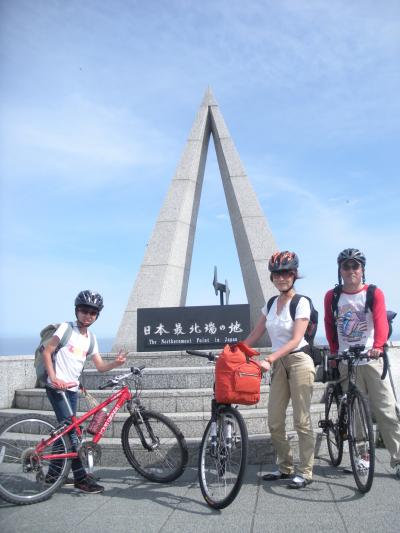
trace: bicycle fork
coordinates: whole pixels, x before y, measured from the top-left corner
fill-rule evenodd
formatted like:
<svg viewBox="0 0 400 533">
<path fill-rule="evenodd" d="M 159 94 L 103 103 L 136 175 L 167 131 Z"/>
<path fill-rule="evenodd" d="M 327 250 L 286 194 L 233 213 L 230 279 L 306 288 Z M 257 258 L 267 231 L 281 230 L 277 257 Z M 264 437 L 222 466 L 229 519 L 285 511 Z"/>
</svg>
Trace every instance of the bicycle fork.
<svg viewBox="0 0 400 533">
<path fill-rule="evenodd" d="M 139 436 L 142 446 L 149 452 L 154 450 L 159 447 L 160 442 L 158 437 L 156 437 L 154 433 L 148 418 L 144 416 L 145 410 L 143 407 L 139 406 L 133 409 L 128 407 L 129 411 L 133 419 L 135 427 Z M 143 431 L 145 427 L 147 434 L 146 436 Z"/>
<path fill-rule="evenodd" d="M 210 453 L 212 457 L 217 457 L 217 451 L 221 454 L 222 451 L 226 456 L 228 456 L 232 447 L 233 439 L 233 422 L 229 415 L 221 415 L 222 423 L 219 429 L 217 424 L 218 414 L 218 408 L 215 400 L 212 400 L 212 414 L 211 418 L 210 441 Z"/>
</svg>

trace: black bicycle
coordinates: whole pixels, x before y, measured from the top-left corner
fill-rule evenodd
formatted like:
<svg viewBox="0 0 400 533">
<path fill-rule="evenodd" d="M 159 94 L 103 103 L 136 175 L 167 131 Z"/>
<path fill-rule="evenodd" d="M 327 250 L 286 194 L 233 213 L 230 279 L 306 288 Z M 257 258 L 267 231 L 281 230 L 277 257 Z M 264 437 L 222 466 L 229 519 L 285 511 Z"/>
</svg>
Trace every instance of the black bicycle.
<svg viewBox="0 0 400 533">
<path fill-rule="evenodd" d="M 375 446 L 372 421 L 368 401 L 357 387 L 355 383 L 358 363 L 364 359 L 370 359 L 365 353 L 365 347 L 361 345 L 356 345 L 336 356 L 327 357 L 327 361 L 347 361 L 348 369 L 347 384 L 347 391 L 343 393 L 338 371 L 336 377 L 336 381 L 328 383 L 325 396 L 325 418 L 319 421 L 319 426 L 327 436 L 327 446 L 332 466 L 339 466 L 342 460 L 344 440 L 348 441 L 351 465 L 356 484 L 360 492 L 365 493 L 369 491 L 373 482 L 375 463 Z M 384 356 L 384 366 L 381 379 L 385 378 L 387 370 L 387 356 L 385 351 Z"/>
<path fill-rule="evenodd" d="M 208 505 L 216 509 L 222 509 L 231 504 L 238 494 L 242 485 L 247 463 L 248 439 L 248 432 L 243 418 L 237 408 L 231 405 L 217 403 L 214 396 L 211 402 L 211 416 L 203 435 L 200 447 L 198 465 L 199 482 L 202 494 Z M 218 356 L 211 353 L 187 350 L 188 354 L 207 358 L 211 363 L 215 363 Z"/>
</svg>

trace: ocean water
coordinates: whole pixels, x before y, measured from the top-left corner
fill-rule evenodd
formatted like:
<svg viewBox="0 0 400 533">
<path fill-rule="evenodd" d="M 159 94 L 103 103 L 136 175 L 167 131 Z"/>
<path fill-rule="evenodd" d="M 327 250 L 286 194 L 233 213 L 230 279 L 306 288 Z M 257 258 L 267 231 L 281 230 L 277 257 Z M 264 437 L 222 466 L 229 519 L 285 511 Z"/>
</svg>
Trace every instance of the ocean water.
<svg viewBox="0 0 400 533">
<path fill-rule="evenodd" d="M 37 337 L 10 338 L 4 337 L 0 337 L 0 356 L 9 355 L 33 355 L 39 341 Z M 102 353 L 110 352 L 115 338 L 98 338 L 99 348 Z M 327 345 L 326 338 L 317 336 L 314 342 L 318 345 Z M 400 341 L 400 335 L 393 335 L 391 338 L 392 341 Z"/>
<path fill-rule="evenodd" d="M 0 337 L 0 356 L 9 355 L 33 355 L 39 343 L 39 337 L 28 337 L 14 338 Z M 103 353 L 111 351 L 112 345 L 114 341 L 114 338 L 98 338 L 99 349 Z"/>
</svg>

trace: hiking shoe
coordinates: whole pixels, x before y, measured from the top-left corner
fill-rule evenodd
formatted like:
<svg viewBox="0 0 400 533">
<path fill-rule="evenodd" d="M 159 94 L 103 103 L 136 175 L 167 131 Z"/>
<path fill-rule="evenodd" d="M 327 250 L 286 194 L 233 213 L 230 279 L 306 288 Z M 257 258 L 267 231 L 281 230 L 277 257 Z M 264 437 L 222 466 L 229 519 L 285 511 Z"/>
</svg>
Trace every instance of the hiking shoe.
<svg viewBox="0 0 400 533">
<path fill-rule="evenodd" d="M 76 488 L 83 492 L 87 493 L 96 494 L 101 493 L 104 491 L 104 487 L 96 483 L 91 477 L 87 476 L 86 477 L 79 481 L 74 483 L 75 488 Z"/>
<path fill-rule="evenodd" d="M 45 478 L 45 484 L 50 485 L 51 485 L 59 478 L 56 478 L 51 475 L 47 474 Z M 74 480 L 72 477 L 69 477 L 64 480 L 63 486 L 74 486 L 75 481 Z"/>
<path fill-rule="evenodd" d="M 278 470 L 264 475 L 263 474 L 262 479 L 265 481 L 276 481 L 282 479 L 288 479 L 291 477 L 290 474 L 288 474 L 281 472 Z"/>
<path fill-rule="evenodd" d="M 312 483 L 312 479 L 308 479 L 304 478 L 301 476 L 295 476 L 287 486 L 291 489 L 299 489 L 303 488 Z"/>
</svg>

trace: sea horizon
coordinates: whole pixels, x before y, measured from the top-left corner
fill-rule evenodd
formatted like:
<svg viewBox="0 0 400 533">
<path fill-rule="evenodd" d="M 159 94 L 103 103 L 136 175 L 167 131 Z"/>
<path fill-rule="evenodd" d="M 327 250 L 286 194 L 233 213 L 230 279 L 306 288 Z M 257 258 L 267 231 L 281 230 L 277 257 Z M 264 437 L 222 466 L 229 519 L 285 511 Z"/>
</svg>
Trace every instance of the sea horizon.
<svg viewBox="0 0 400 533">
<path fill-rule="evenodd" d="M 25 355 L 33 355 L 39 343 L 39 338 L 28 336 L 26 337 L 0 337 L 0 356 Z M 114 341 L 114 337 L 107 337 L 103 338 L 97 338 L 101 353 L 105 353 L 110 352 Z"/>
<path fill-rule="evenodd" d="M 39 342 L 37 337 L 0 337 L 0 356 L 27 355 L 33 355 L 37 347 Z M 105 337 L 103 338 L 98 338 L 99 349 L 101 353 L 110 353 L 115 339 L 114 337 Z M 325 337 L 317 336 L 315 340 L 315 345 L 327 345 L 327 341 Z M 393 335 L 390 340 L 393 341 L 400 341 L 400 335 Z"/>
</svg>

